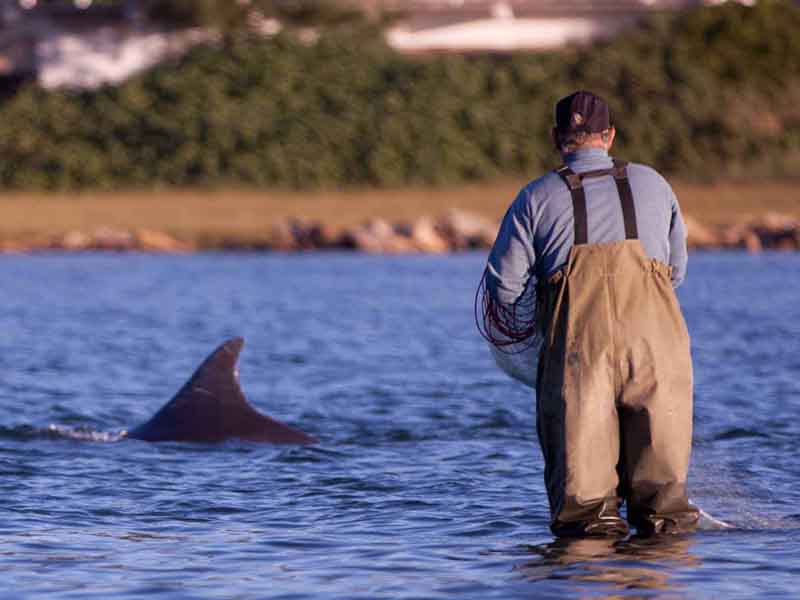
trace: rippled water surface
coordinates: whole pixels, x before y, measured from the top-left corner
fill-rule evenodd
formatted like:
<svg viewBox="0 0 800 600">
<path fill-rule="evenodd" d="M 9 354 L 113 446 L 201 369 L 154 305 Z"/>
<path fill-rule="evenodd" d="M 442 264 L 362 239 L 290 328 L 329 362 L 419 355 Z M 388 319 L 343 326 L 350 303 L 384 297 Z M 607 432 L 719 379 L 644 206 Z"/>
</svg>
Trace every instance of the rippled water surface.
<svg viewBox="0 0 800 600">
<path fill-rule="evenodd" d="M 472 322 L 472 296 L 485 256 L 385 258 L 318 254 L 314 255 L 74 256 L 0 257 L 0 278 L 5 288 L 0 319 L 0 495 L 0 588 L 7 597 L 365 598 L 736 597 L 796 597 L 800 551 L 800 255 L 692 255 L 689 279 L 680 294 L 693 339 L 696 375 L 695 440 L 690 484 L 695 502 L 733 527 L 665 541 L 553 541 L 548 531 L 541 458 L 535 436 L 532 394 L 497 371 Z M 243 388 L 254 406 L 320 437 L 317 447 L 283 447 L 242 443 L 210 445 L 117 440 L 119 431 L 143 421 L 168 400 L 215 345 L 236 334 L 247 338 L 240 365 Z"/>
</svg>

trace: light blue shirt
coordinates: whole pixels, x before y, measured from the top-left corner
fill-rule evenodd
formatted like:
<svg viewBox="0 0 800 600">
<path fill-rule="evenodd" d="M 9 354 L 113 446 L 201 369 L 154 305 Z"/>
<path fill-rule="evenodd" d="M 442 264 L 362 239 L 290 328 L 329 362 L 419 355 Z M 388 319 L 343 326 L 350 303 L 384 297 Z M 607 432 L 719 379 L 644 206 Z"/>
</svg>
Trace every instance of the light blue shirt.
<svg viewBox="0 0 800 600">
<path fill-rule="evenodd" d="M 553 171 L 531 182 L 521 190 L 503 219 L 497 238 L 489 256 L 487 282 L 490 293 L 501 303 L 513 304 L 523 292 L 530 278 L 544 280 L 563 266 L 574 243 L 574 220 L 571 193 L 561 177 Z M 634 200 L 639 238 L 646 254 L 673 267 L 672 281 L 675 288 L 685 279 L 687 260 L 686 229 L 675 194 L 666 180 L 652 168 L 630 162 L 627 169 Z M 613 177 L 609 176 L 584 179 L 588 219 L 588 244 L 613 242 L 625 239 L 624 223 L 619 195 Z M 583 149 L 567 156 L 564 162 L 576 173 L 611 168 L 613 163 L 607 152 L 601 149 Z"/>
</svg>

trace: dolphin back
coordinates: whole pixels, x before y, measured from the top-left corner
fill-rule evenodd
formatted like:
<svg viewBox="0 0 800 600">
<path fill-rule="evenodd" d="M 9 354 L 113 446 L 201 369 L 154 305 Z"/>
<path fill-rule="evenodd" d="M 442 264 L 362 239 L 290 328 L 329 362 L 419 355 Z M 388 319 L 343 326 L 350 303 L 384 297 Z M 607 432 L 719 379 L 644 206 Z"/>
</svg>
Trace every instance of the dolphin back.
<svg viewBox="0 0 800 600">
<path fill-rule="evenodd" d="M 178 393 L 147 422 L 129 431 L 127 437 L 148 441 L 180 441 L 214 443 L 223 441 L 231 438 L 258 442 L 295 444 L 309 444 L 317 441 L 313 437 L 258 412 L 247 401 L 240 387 L 237 366 L 239 355 L 244 344 L 243 338 L 234 338 L 224 343 L 208 356 Z"/>
</svg>

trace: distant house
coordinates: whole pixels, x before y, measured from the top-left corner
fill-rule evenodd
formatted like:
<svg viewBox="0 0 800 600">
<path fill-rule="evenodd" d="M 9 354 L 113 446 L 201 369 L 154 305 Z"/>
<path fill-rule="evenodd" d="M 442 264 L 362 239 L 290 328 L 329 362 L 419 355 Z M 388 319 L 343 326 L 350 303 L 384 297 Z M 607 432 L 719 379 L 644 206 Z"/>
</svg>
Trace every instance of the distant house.
<svg viewBox="0 0 800 600">
<path fill-rule="evenodd" d="M 207 40 L 211 37 L 208 32 L 193 30 L 167 32 L 146 22 L 137 10 L 136 0 L 110 5 L 95 4 L 88 0 L 41 3 L 34 0 L 0 0 L 0 77 L 14 81 L 20 79 L 35 79 L 45 88 L 93 88 L 101 85 L 117 83 L 168 58 L 182 54 L 191 45 Z"/>
<path fill-rule="evenodd" d="M 141 13 L 139 0 L 121 0 L 110 5 L 89 0 L 0 0 L 0 82 L 34 78 L 45 87 L 90 88 L 121 81 L 167 58 L 181 54 L 192 45 L 213 38 L 209 32 L 200 30 L 166 31 L 148 23 Z M 388 42 L 399 51 L 411 53 L 442 52 L 475 52 L 549 49 L 575 43 L 581 44 L 612 35 L 654 11 L 674 10 L 719 0 L 558 0 L 359 0 L 359 4 L 368 12 L 386 11 L 396 15 L 398 20 L 386 32 Z"/>
<path fill-rule="evenodd" d="M 702 0 L 414 0 L 408 1 L 388 0 L 380 4 L 383 8 L 396 11 L 406 16 L 387 33 L 389 43 L 398 50 L 408 52 L 473 52 L 553 49 L 569 44 L 582 44 L 613 35 L 655 11 L 676 10 L 702 4 Z"/>
</svg>

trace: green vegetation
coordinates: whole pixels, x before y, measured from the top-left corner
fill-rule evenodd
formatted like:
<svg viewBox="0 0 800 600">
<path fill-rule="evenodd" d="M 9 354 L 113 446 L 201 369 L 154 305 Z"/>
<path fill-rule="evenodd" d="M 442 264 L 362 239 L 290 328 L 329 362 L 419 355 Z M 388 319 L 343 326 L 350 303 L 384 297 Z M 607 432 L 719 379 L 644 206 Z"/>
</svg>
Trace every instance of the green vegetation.
<svg viewBox="0 0 800 600">
<path fill-rule="evenodd" d="M 458 56 L 402 57 L 384 45 L 378 32 L 360 23 L 329 29 L 315 44 L 305 44 L 289 33 L 268 40 L 237 37 L 221 48 L 198 48 L 177 64 L 165 65 L 120 86 L 86 93 L 48 92 L 28 86 L 0 103 L 0 187 L 36 189 L 104 188 L 230 184 L 297 188 L 372 185 L 440 184 L 537 174 L 557 161 L 549 142 L 553 101 L 577 88 L 590 88 L 608 97 L 619 129 L 617 155 L 651 164 L 686 179 L 784 177 L 800 172 L 800 10 L 788 1 L 763 0 L 753 7 L 730 4 L 657 17 L 611 41 L 588 48 L 552 53 L 470 57 Z"/>
</svg>

